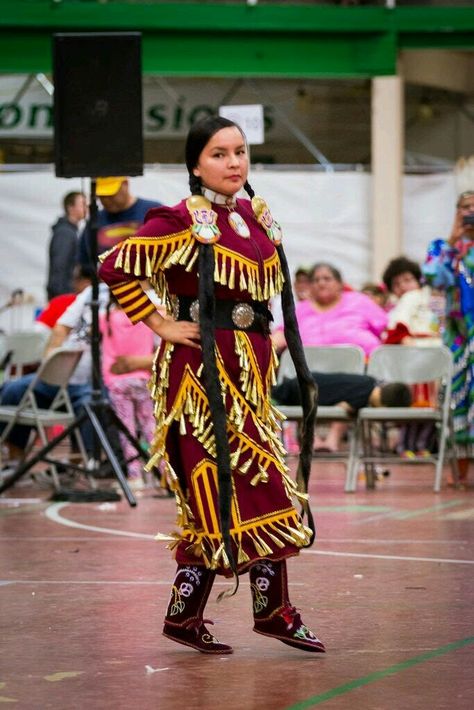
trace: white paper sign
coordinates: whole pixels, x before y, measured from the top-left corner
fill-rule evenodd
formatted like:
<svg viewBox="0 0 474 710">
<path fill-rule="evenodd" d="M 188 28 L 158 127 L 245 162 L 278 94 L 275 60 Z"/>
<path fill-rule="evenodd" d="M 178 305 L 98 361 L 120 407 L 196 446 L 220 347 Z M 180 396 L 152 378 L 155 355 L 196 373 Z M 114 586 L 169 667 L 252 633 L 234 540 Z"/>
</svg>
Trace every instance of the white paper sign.
<svg viewBox="0 0 474 710">
<path fill-rule="evenodd" d="M 242 129 L 246 137 L 249 144 L 254 145 L 259 145 L 264 143 L 264 119 L 263 106 L 260 104 L 253 104 L 249 105 L 239 105 L 221 106 L 219 109 L 219 115 L 229 119 L 238 124 Z"/>
</svg>

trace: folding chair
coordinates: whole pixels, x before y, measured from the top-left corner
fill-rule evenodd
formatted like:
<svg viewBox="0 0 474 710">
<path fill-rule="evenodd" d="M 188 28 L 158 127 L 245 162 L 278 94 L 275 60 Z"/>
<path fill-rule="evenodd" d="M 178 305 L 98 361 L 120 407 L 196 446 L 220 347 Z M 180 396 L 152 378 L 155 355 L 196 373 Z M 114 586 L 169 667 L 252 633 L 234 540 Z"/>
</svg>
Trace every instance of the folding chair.
<svg viewBox="0 0 474 710">
<path fill-rule="evenodd" d="M 3 377 L 4 381 L 22 376 L 26 367 L 32 365 L 36 365 L 41 362 L 46 342 L 49 336 L 47 332 L 29 331 L 20 331 L 4 335 L 3 345 L 5 365 L 4 373 Z"/>
<path fill-rule="evenodd" d="M 308 346 L 304 347 L 305 356 L 310 370 L 325 373 L 337 372 L 355 374 L 363 374 L 365 366 L 365 353 L 359 346 L 349 346 L 339 345 L 337 346 Z M 345 408 L 338 406 L 318 406 L 317 415 L 317 425 L 322 422 L 329 423 L 336 421 L 347 423 L 348 427 L 349 455 L 346 451 L 332 454 L 315 454 L 316 458 L 347 460 L 347 479 L 356 453 L 355 448 L 356 443 L 354 433 L 354 417 Z M 295 369 L 288 350 L 282 352 L 278 374 L 278 383 L 282 382 L 284 378 L 292 378 L 296 376 Z M 302 406 L 277 405 L 278 409 L 283 413 L 288 420 L 301 421 L 303 414 Z"/>
<path fill-rule="evenodd" d="M 82 355 L 82 351 L 61 348 L 54 351 L 44 360 L 17 406 L 0 406 L 0 420 L 7 424 L 0 436 L 0 452 L 4 442 L 8 440 L 8 434 L 15 425 L 25 425 L 33 427 L 36 431 L 43 445 L 48 444 L 47 428 L 58 425 L 67 426 L 74 421 L 75 415 L 67 389 L 70 378 L 76 367 Z M 37 404 L 34 390 L 36 383 L 40 380 L 47 384 L 58 387 L 58 391 L 51 404 L 48 408 L 40 408 Z M 44 458 L 49 464 L 54 487 L 59 490 L 59 480 L 55 460 Z M 76 440 L 84 465 L 87 463 L 87 455 L 79 432 L 76 428 L 75 433 Z M 37 436 L 31 436 L 25 452 L 25 461 L 32 450 Z"/>
<path fill-rule="evenodd" d="M 451 407 L 451 384 L 453 367 L 451 351 L 443 346 L 421 346 L 385 345 L 378 348 L 372 352 L 366 372 L 381 382 L 402 382 L 408 385 L 424 382 L 437 381 L 439 388 L 437 405 L 430 407 L 367 407 L 360 410 L 357 418 L 356 437 L 360 454 L 355 457 L 350 475 L 346 483 L 346 492 L 355 492 L 357 485 L 357 473 L 360 462 L 366 467 L 366 476 L 371 466 L 376 463 L 396 463 L 400 464 L 431 463 L 435 464 L 434 492 L 440 491 L 443 467 L 448 451 L 455 478 L 457 477 L 457 468 L 455 459 Z M 379 424 L 386 426 L 430 422 L 435 424 L 438 442 L 438 452 L 428 457 L 417 457 L 406 459 L 391 452 L 375 451 L 373 440 L 374 425 Z M 369 476 L 367 480 L 368 487 L 374 487 L 374 483 Z"/>
</svg>

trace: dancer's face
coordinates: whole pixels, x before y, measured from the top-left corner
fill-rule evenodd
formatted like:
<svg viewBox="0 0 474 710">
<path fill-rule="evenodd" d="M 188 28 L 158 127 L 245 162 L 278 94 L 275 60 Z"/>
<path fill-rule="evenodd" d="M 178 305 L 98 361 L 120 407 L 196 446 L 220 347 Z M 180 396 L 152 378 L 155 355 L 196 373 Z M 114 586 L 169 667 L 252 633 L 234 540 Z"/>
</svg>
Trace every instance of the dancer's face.
<svg viewBox="0 0 474 710">
<path fill-rule="evenodd" d="M 198 162 L 193 171 L 194 175 L 200 178 L 204 186 L 223 195 L 232 196 L 242 188 L 247 179 L 249 162 L 247 149 L 244 138 L 237 127 L 227 127 L 221 129 L 213 135 L 200 154 Z"/>
</svg>

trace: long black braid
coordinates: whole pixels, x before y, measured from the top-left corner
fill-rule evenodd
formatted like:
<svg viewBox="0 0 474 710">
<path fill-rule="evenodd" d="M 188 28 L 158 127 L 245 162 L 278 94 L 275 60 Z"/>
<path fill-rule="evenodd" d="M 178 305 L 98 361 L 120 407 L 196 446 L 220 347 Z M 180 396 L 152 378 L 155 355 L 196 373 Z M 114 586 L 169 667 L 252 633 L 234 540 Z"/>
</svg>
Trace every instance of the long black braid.
<svg viewBox="0 0 474 710">
<path fill-rule="evenodd" d="M 215 441 L 219 496 L 219 512 L 221 533 L 225 551 L 236 580 L 232 593 L 236 593 L 238 586 L 237 568 L 232 548 L 230 530 L 232 490 L 232 474 L 230 462 L 230 451 L 226 423 L 227 419 L 216 361 L 215 344 L 215 304 L 214 281 L 214 249 L 212 244 L 199 243 L 199 285 L 198 289 L 200 331 L 203 362 L 203 377 L 206 393 L 208 398 Z M 199 178 L 191 174 L 189 180 L 190 189 L 192 194 L 201 194 L 201 182 Z"/>
<path fill-rule="evenodd" d="M 284 333 L 289 352 L 294 364 L 301 396 L 303 415 L 301 443 L 297 476 L 298 483 L 303 486 L 303 492 L 307 493 L 311 469 L 314 433 L 317 409 L 318 390 L 307 364 L 296 318 L 294 298 L 291 283 L 291 276 L 283 247 L 281 243 L 276 247 L 284 278 L 284 284 L 281 296 L 284 322 Z M 307 548 L 313 544 L 315 536 L 315 529 L 313 517 L 309 505 L 304 505 L 304 511 L 307 515 L 308 525 L 312 532 Z M 243 186 L 251 199 L 255 194 L 248 181 Z"/>
</svg>

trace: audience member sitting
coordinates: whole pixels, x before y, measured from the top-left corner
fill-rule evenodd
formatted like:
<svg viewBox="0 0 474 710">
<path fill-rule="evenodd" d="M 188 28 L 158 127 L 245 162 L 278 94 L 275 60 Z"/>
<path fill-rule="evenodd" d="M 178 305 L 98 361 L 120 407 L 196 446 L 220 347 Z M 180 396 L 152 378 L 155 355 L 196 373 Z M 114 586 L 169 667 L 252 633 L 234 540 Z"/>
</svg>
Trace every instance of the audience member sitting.
<svg viewBox="0 0 474 710">
<path fill-rule="evenodd" d="M 90 401 L 91 393 L 91 378 L 92 364 L 90 348 L 91 308 L 92 287 L 88 286 L 76 298 L 64 312 L 53 327 L 45 351 L 45 357 L 57 347 L 66 346 L 83 349 L 83 355 L 69 382 L 68 391 L 74 411 L 78 414 L 84 403 Z M 31 432 L 31 426 L 16 425 L 9 431 L 7 444 L 9 449 L 10 465 L 15 466 L 23 459 Z M 29 374 L 3 385 L 0 395 L 0 404 L 14 406 L 19 403 L 35 375 Z M 57 388 L 39 380 L 33 390 L 39 407 L 48 407 L 56 396 Z M 93 446 L 92 428 L 88 421 L 81 428 L 81 434 L 87 451 L 92 454 Z M 99 302 L 104 308 L 108 301 L 108 287 L 102 283 L 99 287 Z M 6 427 L 2 422 L 0 432 Z"/>
<path fill-rule="evenodd" d="M 136 438 L 142 437 L 148 444 L 152 441 L 154 430 L 153 404 L 148 386 L 155 344 L 153 332 L 142 321 L 134 325 L 112 296 L 106 312 L 101 318 L 100 325 L 102 336 L 102 363 L 103 379 L 113 408 L 130 433 Z M 143 470 L 143 462 L 139 457 L 128 462 L 127 469 L 130 487 L 137 489 L 144 487 Z M 138 357 L 143 361 L 138 366 L 119 372 L 114 365 L 118 358 L 122 359 L 130 356 Z M 136 449 L 120 431 L 121 444 L 126 460 L 136 457 Z"/>
<path fill-rule="evenodd" d="M 293 282 L 293 290 L 295 297 L 295 301 L 300 301 L 305 300 L 309 298 L 310 286 L 310 275 L 308 269 L 303 267 L 299 267 L 294 271 Z"/>
<path fill-rule="evenodd" d="M 76 265 L 73 270 L 73 292 L 59 295 L 53 297 L 39 314 L 34 322 L 35 330 L 42 331 L 50 331 L 71 303 L 75 300 L 77 295 L 90 285 L 92 276 L 92 271 L 90 267 L 86 266 Z"/>
<path fill-rule="evenodd" d="M 433 309 L 434 301 L 431 288 L 421 284 L 421 267 L 416 263 L 403 255 L 390 261 L 383 274 L 383 280 L 388 290 L 398 299 L 388 318 L 388 328 L 384 338 L 385 344 L 399 344 L 420 346 L 441 344 L 439 317 Z M 417 456 L 429 456 L 435 444 L 436 438 L 433 424 L 411 424 L 401 428 L 398 448 L 408 459 Z M 437 394 L 435 383 L 418 383 L 412 386 L 413 406 L 435 406 Z"/>
<path fill-rule="evenodd" d="M 398 382 L 384 384 L 380 384 L 372 377 L 368 375 L 336 372 L 332 373 L 322 373 L 314 371 L 311 374 L 318 387 L 318 404 L 322 406 L 341 406 L 350 414 L 354 414 L 360 409 L 367 406 L 378 407 L 401 407 L 410 406 L 412 399 L 410 389 L 407 385 Z M 281 384 L 272 387 L 272 397 L 277 405 L 301 405 L 300 391 L 297 378 L 285 378 Z M 326 450 L 331 451 L 337 451 L 340 447 L 341 436 L 344 430 L 340 427 L 331 427 L 326 442 Z"/>
<path fill-rule="evenodd" d="M 312 371 L 311 375 L 318 387 L 318 404 L 322 406 L 342 406 L 348 413 L 353 414 L 363 407 L 403 407 L 410 406 L 412 399 L 410 389 L 405 383 L 394 382 L 383 384 L 379 383 L 371 376 L 363 374 L 336 372 L 326 373 Z M 278 404 L 292 406 L 301 405 L 301 397 L 297 377 L 293 378 L 284 378 L 282 382 L 272 388 L 272 397 Z"/>
<path fill-rule="evenodd" d="M 358 292 L 345 290 L 341 273 L 332 265 L 325 263 L 318 263 L 310 270 L 310 280 L 309 299 L 296 303 L 296 315 L 302 340 L 303 346 L 334 345 L 356 345 L 362 348 L 367 356 L 381 343 L 380 337 L 386 326 L 387 314 L 367 296 Z M 314 443 L 315 449 L 335 451 L 345 429 L 345 424 L 338 422 L 330 424 L 328 435 L 324 440 L 317 436 Z M 271 336 L 277 351 L 283 350 L 286 346 L 283 328 L 279 326 Z"/>
<path fill-rule="evenodd" d="M 397 300 L 395 306 L 388 314 L 388 327 L 384 342 L 390 344 L 431 345 L 441 343 L 439 318 L 434 308 L 440 309 L 435 305 L 431 287 L 421 285 L 421 268 L 417 263 L 402 256 L 390 261 L 383 275 L 383 280 L 389 292 L 393 294 Z"/>
<path fill-rule="evenodd" d="M 384 284 L 380 284 L 371 282 L 367 282 L 361 287 L 360 292 L 370 297 L 375 303 L 386 311 L 388 311 L 391 309 L 391 305 L 389 302 L 389 294 Z"/>
<path fill-rule="evenodd" d="M 324 263 L 318 263 L 311 269 L 310 280 L 309 299 L 296 303 L 296 315 L 302 340 L 304 346 L 327 345 L 359 345 L 368 356 L 381 342 L 381 335 L 387 324 L 387 314 L 366 295 L 355 291 L 344 290 L 341 273 L 334 266 Z M 287 346 L 281 326 L 272 335 L 273 344 L 279 352 Z"/>
<path fill-rule="evenodd" d="M 293 280 L 292 282 L 294 298 L 296 302 L 304 300 L 309 297 L 309 289 L 310 279 L 308 269 L 303 267 L 298 267 L 293 274 Z M 272 311 L 273 321 L 272 331 L 276 331 L 279 327 L 283 327 L 283 316 L 280 297 L 279 295 L 270 301 L 270 310 Z M 296 449 L 298 449 L 298 447 L 295 443 Z"/>
</svg>

